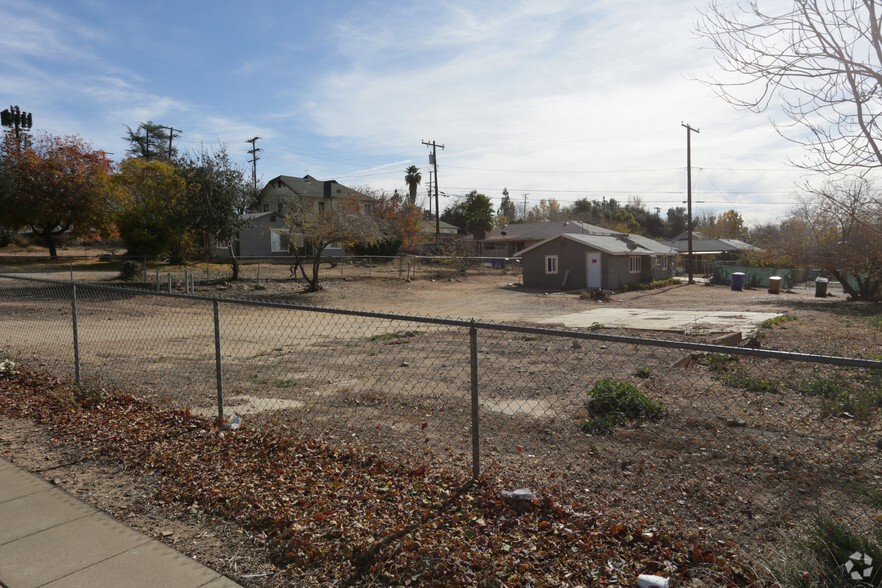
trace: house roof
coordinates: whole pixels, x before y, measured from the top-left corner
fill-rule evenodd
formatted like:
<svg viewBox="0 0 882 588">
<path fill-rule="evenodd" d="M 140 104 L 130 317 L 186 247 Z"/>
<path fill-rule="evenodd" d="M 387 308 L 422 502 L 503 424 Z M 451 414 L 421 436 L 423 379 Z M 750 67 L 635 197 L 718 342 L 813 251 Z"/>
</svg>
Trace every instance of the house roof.
<svg viewBox="0 0 882 588">
<path fill-rule="evenodd" d="M 425 231 L 430 232 L 434 232 L 436 227 L 435 220 L 428 220 L 424 219 L 421 225 Z M 438 223 L 440 229 L 444 229 L 458 231 L 460 227 L 439 220 Z"/>
<path fill-rule="evenodd" d="M 597 234 L 606 235 L 617 234 L 616 231 L 578 221 L 548 221 L 528 223 L 519 223 L 497 226 L 484 238 L 482 242 L 496 242 L 500 243 L 508 241 L 540 241 L 566 233 Z M 502 236 L 502 232 L 507 233 Z"/>
<path fill-rule="evenodd" d="M 334 180 L 319 180 L 307 174 L 303 178 L 291 176 L 281 175 L 268 181 L 260 193 L 261 201 L 265 195 L 281 189 L 289 190 L 299 196 L 305 196 L 318 199 L 332 198 L 337 196 L 350 195 L 359 198 L 367 198 L 364 195 Z"/>
<path fill-rule="evenodd" d="M 693 253 L 717 253 L 731 251 L 756 251 L 760 249 L 745 242 L 735 239 L 696 239 L 693 233 L 692 249 Z M 675 239 L 663 242 L 682 253 L 689 250 L 688 237 L 681 239 Z"/>
<path fill-rule="evenodd" d="M 567 239 L 600 251 L 609 255 L 673 255 L 677 252 L 664 244 L 642 236 L 633 234 L 622 234 L 594 235 L 567 233 L 551 237 L 533 245 L 515 254 L 515 257 L 519 257 L 556 239 Z"/>
</svg>

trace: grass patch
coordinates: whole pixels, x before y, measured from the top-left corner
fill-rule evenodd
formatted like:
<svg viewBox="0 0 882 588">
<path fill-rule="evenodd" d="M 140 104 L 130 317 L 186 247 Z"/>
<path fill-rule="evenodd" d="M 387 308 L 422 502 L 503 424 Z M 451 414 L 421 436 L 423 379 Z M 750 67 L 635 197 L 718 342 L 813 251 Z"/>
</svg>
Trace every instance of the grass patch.
<svg viewBox="0 0 882 588">
<path fill-rule="evenodd" d="M 777 325 L 796 320 L 795 316 L 788 314 L 783 314 L 763 321 L 760 325 L 763 328 L 771 328 Z"/>
<path fill-rule="evenodd" d="M 870 325 L 875 328 L 878 329 L 882 330 L 882 315 L 877 315 L 879 316 L 872 317 L 870 320 Z"/>
<path fill-rule="evenodd" d="M 877 370 L 870 370 L 850 376 L 837 372 L 830 377 L 823 377 L 819 375 L 810 376 L 798 386 L 797 392 L 803 395 L 817 398 L 821 410 L 825 415 L 847 413 L 861 419 L 872 417 L 876 408 L 882 406 L 882 388 Z"/>
<path fill-rule="evenodd" d="M 853 532 L 827 515 L 818 514 L 805 531 L 805 537 L 786 547 L 780 562 L 770 568 L 778 585 L 802 588 L 817 587 L 842 588 L 860 586 L 882 586 L 882 529 L 876 529 L 874 533 L 866 535 Z"/>
<path fill-rule="evenodd" d="M 860 482 L 849 480 L 838 480 L 839 483 L 850 491 L 860 496 L 862 501 L 869 506 L 878 509 L 882 509 L 882 491 L 876 489 Z"/>
<path fill-rule="evenodd" d="M 702 359 L 700 363 L 705 366 L 717 376 L 718 380 L 727 386 L 759 393 L 776 393 L 781 391 L 782 386 L 780 381 L 761 377 L 756 377 L 749 375 L 744 367 L 739 363 L 738 359 L 727 354 L 710 353 Z"/>
<path fill-rule="evenodd" d="M 626 382 L 620 382 L 609 379 L 603 379 L 596 382 L 590 392 L 586 407 L 590 416 L 581 426 L 584 432 L 594 434 L 607 434 L 617 427 L 634 420 L 656 420 L 662 418 L 667 412 L 663 404 L 654 402 L 632 385 Z"/>
</svg>

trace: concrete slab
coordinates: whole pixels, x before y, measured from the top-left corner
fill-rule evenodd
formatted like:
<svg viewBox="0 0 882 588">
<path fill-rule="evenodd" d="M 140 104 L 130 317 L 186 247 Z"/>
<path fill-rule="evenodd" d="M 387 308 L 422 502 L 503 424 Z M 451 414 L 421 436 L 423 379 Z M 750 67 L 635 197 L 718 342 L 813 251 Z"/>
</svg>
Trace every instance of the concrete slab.
<svg viewBox="0 0 882 588">
<path fill-rule="evenodd" d="M 602 307 L 586 311 L 545 319 L 539 322 L 546 324 L 561 324 L 568 327 L 587 328 L 596 323 L 608 328 L 616 328 L 697 333 L 741 332 L 743 337 L 750 337 L 754 335 L 762 322 L 779 315 L 779 313 L 723 311 L 679 311 L 629 308 Z"/>
</svg>

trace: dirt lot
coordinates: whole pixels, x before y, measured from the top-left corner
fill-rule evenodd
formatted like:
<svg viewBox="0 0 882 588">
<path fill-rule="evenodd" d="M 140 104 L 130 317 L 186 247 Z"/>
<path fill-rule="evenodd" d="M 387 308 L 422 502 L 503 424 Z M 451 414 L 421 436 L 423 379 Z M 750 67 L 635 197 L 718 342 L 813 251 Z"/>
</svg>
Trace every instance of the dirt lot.
<svg viewBox="0 0 882 588">
<path fill-rule="evenodd" d="M 625 344 L 527 336 L 509 332 L 482 332 L 480 348 L 484 450 L 489 471 L 503 471 L 532 488 L 563 494 L 625 517 L 651 517 L 661 526 L 702 525 L 751 551 L 755 540 L 773 541 L 817 504 L 825 502 L 851 508 L 859 501 L 846 484 L 830 483 L 848 469 L 863 472 L 854 483 L 872 493 L 882 486 L 882 453 L 874 445 L 882 436 L 878 406 L 869 418 L 856 419 L 824 409 L 788 388 L 770 393 L 731 388 L 690 353 Z M 311 314 L 265 309 L 244 309 L 226 325 L 224 351 L 232 402 L 247 395 L 303 429 L 370 446 L 393 445 L 404 454 L 420 453 L 424 443 L 453 467 L 468 468 L 468 391 L 467 340 L 463 331 L 402 321 L 317 323 Z M 604 304 L 584 299 L 577 293 L 543 293 L 520 288 L 515 274 L 421 275 L 414 280 L 399 280 L 393 272 L 328 279 L 322 292 L 302 293 L 302 284 L 264 273 L 262 281 L 198 283 L 196 294 L 420 316 L 464 318 L 535 326 L 539 320 L 607 305 L 636 308 L 757 311 L 789 314 L 796 319 L 765 330 L 751 344 L 765 349 L 857 357 L 879 354 L 882 332 L 870 322 L 882 313 L 880 305 L 848 302 L 841 294 L 818 299 L 807 289 L 772 295 L 763 290 L 731 291 L 728 287 L 686 284 L 655 291 L 617 294 Z M 7 420 L 0 421 L 0 451 L 24 467 L 40 473 L 129 523 L 232 576 L 273 569 L 260 546 L 232 521 L 210 521 L 187 506 L 155 501 L 150 479 L 132 480 L 112 464 L 87 460 L 76 447 L 57 447 L 43 427 Z M 210 316 L 188 303 L 147 306 L 140 297 L 82 298 L 82 336 L 96 345 L 83 349 L 84 365 L 99 366 L 102 379 L 142 386 L 161 402 L 164 377 L 172 377 L 180 391 L 207 387 L 193 374 L 203 369 L 210 375 L 213 356 L 195 359 L 196 349 L 211 351 Z M 611 377 L 628 379 L 669 408 L 665 421 L 630 427 L 611 437 L 581 435 L 578 428 L 585 392 L 594 380 Z M 68 307 L 64 299 L 16 300 L 0 296 L 0 350 L 40 362 L 70 351 L 60 334 Z M 825 368 L 769 360 L 743 361 L 746 373 L 785 382 L 829 376 Z M 682 340 L 682 333 L 603 330 L 599 333 Z M 145 335 L 164 341 L 156 350 L 141 342 Z M 630 376 L 641 366 L 653 374 L 643 381 Z M 881 514 L 869 508 L 856 518 L 867 522 Z M 100 282 L 113 276 L 94 274 L 89 281 Z M 170 331 L 153 324 L 174 323 Z"/>
</svg>

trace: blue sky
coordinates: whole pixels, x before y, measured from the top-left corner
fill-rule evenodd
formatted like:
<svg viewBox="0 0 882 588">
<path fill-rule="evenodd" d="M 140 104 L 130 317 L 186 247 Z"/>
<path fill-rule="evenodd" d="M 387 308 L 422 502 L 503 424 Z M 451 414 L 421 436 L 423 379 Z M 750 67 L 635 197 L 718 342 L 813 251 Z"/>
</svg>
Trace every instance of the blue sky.
<svg viewBox="0 0 882 588">
<path fill-rule="evenodd" d="M 405 192 L 404 169 L 412 164 L 421 168 L 423 202 L 429 181 L 428 149 L 421 142 L 434 140 L 446 147 L 438 156 L 442 210 L 454 196 L 476 189 L 498 202 L 504 187 L 519 206 L 553 198 L 566 205 L 579 198 L 640 198 L 649 208 L 684 206 L 686 185 L 686 121 L 701 132 L 692 136 L 694 210 L 720 212 L 734 207 L 750 224 L 780 219 L 793 204 L 794 183 L 804 176 L 786 163 L 804 156 L 799 147 L 777 136 L 766 115 L 735 111 L 694 78 L 717 71 L 711 53 L 691 31 L 703 2 L 686 0 L 401 1 L 161 0 L 0 0 L 0 56 L 0 105 L 16 105 L 33 114 L 35 128 L 60 135 L 77 134 L 119 160 L 124 156 L 126 128 L 148 120 L 182 130 L 175 146 L 192 150 L 226 144 L 235 161 L 250 173 L 247 139 L 260 135 L 258 175 L 264 182 L 280 174 L 335 179 L 345 184 Z"/>
</svg>

